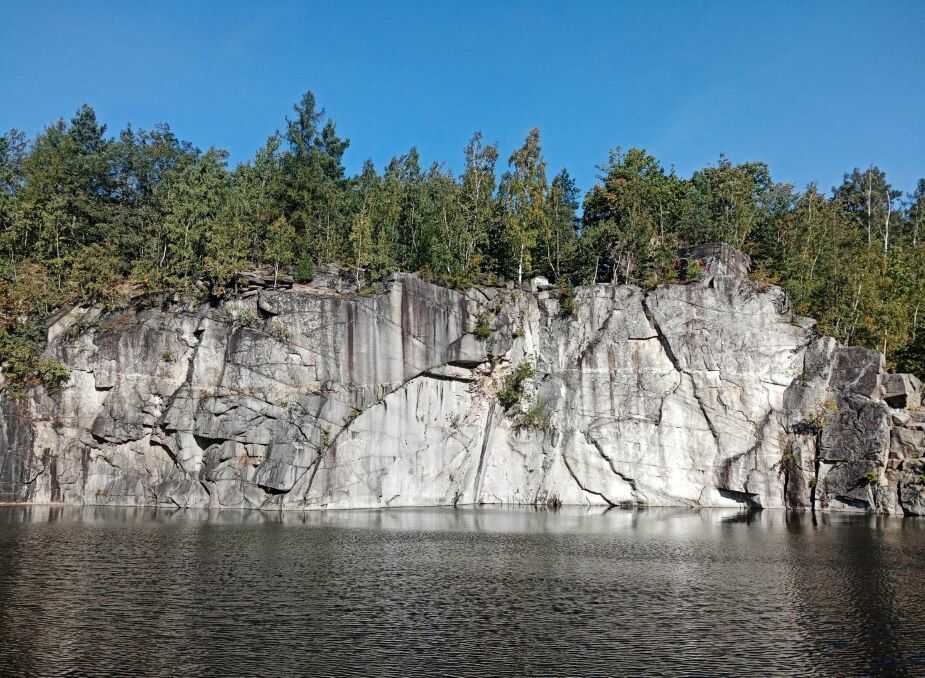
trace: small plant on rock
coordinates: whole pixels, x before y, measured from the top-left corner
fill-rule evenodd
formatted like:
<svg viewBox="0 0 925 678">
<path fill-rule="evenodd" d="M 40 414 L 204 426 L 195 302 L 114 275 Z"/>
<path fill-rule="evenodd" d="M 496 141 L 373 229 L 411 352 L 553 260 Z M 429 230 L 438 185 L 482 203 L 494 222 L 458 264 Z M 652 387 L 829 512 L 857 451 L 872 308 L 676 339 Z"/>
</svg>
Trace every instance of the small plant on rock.
<svg viewBox="0 0 925 678">
<path fill-rule="evenodd" d="M 531 405 L 529 409 L 518 417 L 515 424 L 516 430 L 530 430 L 547 431 L 550 427 L 550 423 L 551 415 L 545 402 L 539 399 Z"/>
<path fill-rule="evenodd" d="M 218 317 L 221 321 L 228 322 L 237 326 L 254 327 L 260 322 L 257 313 L 253 308 L 247 307 L 233 307 L 225 306 L 219 312 Z"/>
<path fill-rule="evenodd" d="M 532 378 L 534 371 L 532 366 L 527 362 L 522 362 L 517 366 L 513 372 L 506 377 L 502 389 L 497 393 L 498 400 L 505 411 L 509 410 L 515 405 L 519 403 L 523 394 L 523 385 L 526 380 Z"/>
<path fill-rule="evenodd" d="M 472 332 L 476 336 L 481 339 L 487 339 L 491 334 L 491 327 L 488 319 L 483 313 L 478 319 L 475 327 Z"/>
<path fill-rule="evenodd" d="M 825 428 L 828 421 L 829 416 L 838 413 L 839 409 L 837 402 L 831 399 L 828 399 L 818 405 L 811 415 L 807 419 L 805 423 L 808 427 L 814 431 L 820 431 Z"/>
<path fill-rule="evenodd" d="M 697 281 L 702 275 L 703 271 L 703 267 L 700 261 L 696 259 L 692 259 L 688 261 L 684 271 L 684 277 L 686 281 Z"/>
<path fill-rule="evenodd" d="M 290 338 L 290 332 L 287 326 L 281 320 L 274 319 L 271 323 L 270 334 L 278 340 L 282 342 L 287 342 Z"/>
<path fill-rule="evenodd" d="M 787 445 L 782 451 L 781 462 L 785 465 L 791 464 L 796 462 L 796 456 L 791 446 Z"/>
</svg>

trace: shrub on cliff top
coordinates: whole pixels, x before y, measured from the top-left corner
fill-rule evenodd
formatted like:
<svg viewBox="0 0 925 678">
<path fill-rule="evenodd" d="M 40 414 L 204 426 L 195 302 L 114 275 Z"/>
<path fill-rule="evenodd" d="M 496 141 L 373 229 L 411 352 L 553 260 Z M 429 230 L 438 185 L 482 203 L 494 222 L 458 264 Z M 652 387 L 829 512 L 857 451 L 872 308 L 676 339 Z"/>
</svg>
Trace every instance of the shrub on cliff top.
<svg viewBox="0 0 925 678">
<path fill-rule="evenodd" d="M 310 255 L 305 254 L 298 260 L 295 278 L 298 283 L 310 283 L 314 276 L 314 263 Z"/>
<path fill-rule="evenodd" d="M 574 317 L 577 312 L 577 306 L 573 286 L 566 278 L 560 278 L 558 285 L 560 294 L 559 301 L 559 308 L 561 317 Z"/>
</svg>

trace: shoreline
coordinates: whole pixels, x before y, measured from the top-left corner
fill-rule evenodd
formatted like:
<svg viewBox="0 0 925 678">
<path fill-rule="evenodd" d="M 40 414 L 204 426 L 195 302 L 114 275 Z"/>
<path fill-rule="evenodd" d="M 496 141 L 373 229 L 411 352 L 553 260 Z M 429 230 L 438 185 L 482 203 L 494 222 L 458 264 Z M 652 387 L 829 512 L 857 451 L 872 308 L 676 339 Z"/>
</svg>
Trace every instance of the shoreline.
<svg viewBox="0 0 925 678">
<path fill-rule="evenodd" d="M 602 514 L 613 511 L 624 512 L 640 512 L 671 509 L 696 513 L 704 510 L 713 511 L 726 511 L 747 514 L 755 514 L 765 512 L 792 514 L 829 514 L 907 519 L 923 518 L 922 516 L 853 510 L 773 507 L 690 506 L 665 504 L 654 504 L 630 506 L 587 505 L 579 504 L 562 504 L 556 507 L 530 504 L 504 503 L 429 504 L 403 506 L 377 506 L 341 508 L 284 508 L 240 507 L 180 506 L 160 504 L 73 504 L 61 502 L 0 502 L 0 508 L 83 508 L 132 509 L 182 511 L 220 511 L 298 514 L 334 512 L 393 512 L 422 509 L 453 510 L 486 508 L 493 509 L 530 510 L 543 513 L 572 512 L 580 508 Z"/>
</svg>

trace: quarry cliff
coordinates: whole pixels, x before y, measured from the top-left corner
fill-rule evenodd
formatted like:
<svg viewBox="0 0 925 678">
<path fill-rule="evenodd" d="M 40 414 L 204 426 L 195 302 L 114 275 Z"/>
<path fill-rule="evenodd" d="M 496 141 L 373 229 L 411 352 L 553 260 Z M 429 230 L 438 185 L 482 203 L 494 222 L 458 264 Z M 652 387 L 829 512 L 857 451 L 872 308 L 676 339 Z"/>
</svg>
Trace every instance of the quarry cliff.
<svg viewBox="0 0 925 678">
<path fill-rule="evenodd" d="M 925 512 L 925 413 L 920 411 L 920 384 L 914 376 L 887 374 L 879 352 L 846 346 L 818 333 L 812 320 L 794 315 L 782 289 L 756 286 L 748 277 L 749 258 L 723 245 L 710 245 L 696 251 L 704 272 L 697 281 L 654 288 L 602 284 L 577 288 L 566 304 L 558 288 L 539 278 L 527 284 L 453 290 L 431 284 L 412 274 L 395 274 L 376 291 L 360 290 L 337 272 L 321 273 L 309 284 L 280 289 L 258 284 L 237 299 L 190 305 L 149 297 L 116 312 L 80 306 L 61 312 L 49 325 L 47 351 L 72 371 L 67 384 L 52 392 L 36 386 L 19 397 L 0 393 L 0 501 L 108 505 L 283 509 L 367 508 L 475 504 L 728 507 L 845 510 L 917 515 Z"/>
</svg>

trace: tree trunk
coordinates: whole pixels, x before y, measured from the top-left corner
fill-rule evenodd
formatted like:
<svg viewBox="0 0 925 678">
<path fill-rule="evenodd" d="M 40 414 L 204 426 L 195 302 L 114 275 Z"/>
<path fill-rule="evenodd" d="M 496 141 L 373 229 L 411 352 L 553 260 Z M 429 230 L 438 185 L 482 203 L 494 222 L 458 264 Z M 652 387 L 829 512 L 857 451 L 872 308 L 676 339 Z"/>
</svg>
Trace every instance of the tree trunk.
<svg viewBox="0 0 925 678">
<path fill-rule="evenodd" d="M 886 193 L 887 213 L 885 221 L 884 240 L 884 258 L 888 255 L 891 209 L 891 200 L 888 188 Z"/>
<path fill-rule="evenodd" d="M 523 266 L 523 262 L 525 245 L 522 242 L 520 246 L 520 251 L 518 265 L 518 286 L 522 285 Z"/>
</svg>

